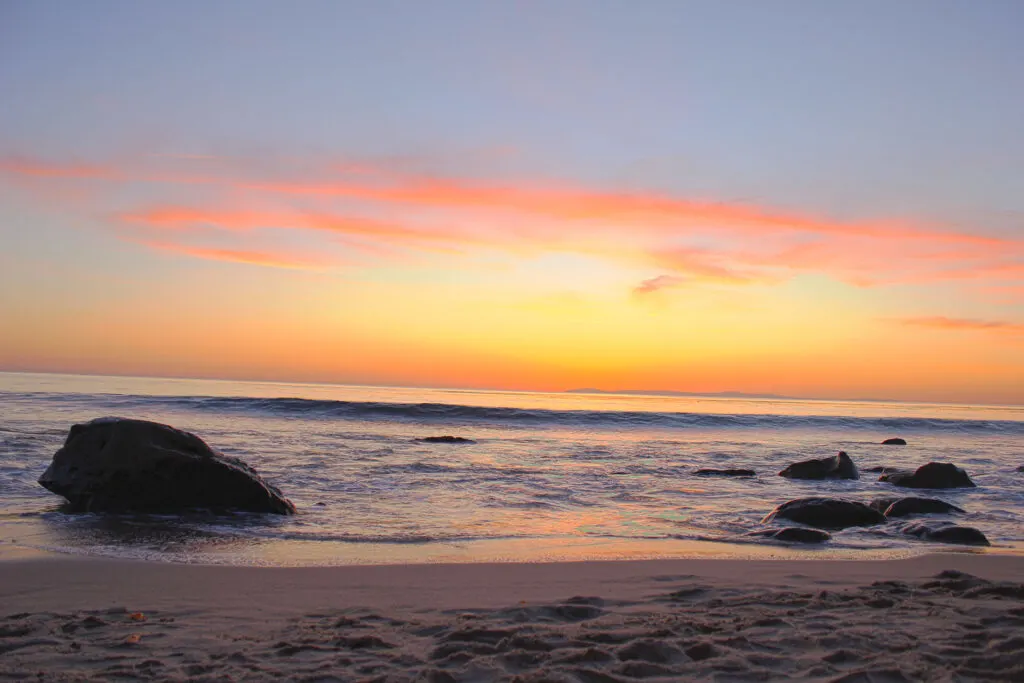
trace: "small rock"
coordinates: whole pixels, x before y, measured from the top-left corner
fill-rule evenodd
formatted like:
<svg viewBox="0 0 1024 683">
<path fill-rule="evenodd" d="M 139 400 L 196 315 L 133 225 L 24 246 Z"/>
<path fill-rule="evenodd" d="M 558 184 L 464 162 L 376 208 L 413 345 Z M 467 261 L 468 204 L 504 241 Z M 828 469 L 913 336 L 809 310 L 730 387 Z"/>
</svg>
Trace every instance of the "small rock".
<svg viewBox="0 0 1024 683">
<path fill-rule="evenodd" d="M 695 475 L 700 476 L 715 476 L 738 477 L 751 477 L 756 475 L 756 471 L 749 469 L 716 469 L 706 468 L 704 469 L 700 469 L 695 472 Z"/>
<path fill-rule="evenodd" d="M 784 519 L 820 529 L 840 529 L 856 526 L 868 526 L 885 522 L 884 514 L 860 502 L 832 498 L 812 497 L 789 501 L 779 506 L 765 517 L 761 522 L 766 523 L 778 518 Z"/>
<path fill-rule="evenodd" d="M 896 500 L 883 512 L 887 518 L 903 517 L 915 514 L 948 513 L 966 513 L 963 509 L 941 500 L 933 498 L 909 497 Z"/>
<path fill-rule="evenodd" d="M 966 545 L 991 546 L 990 542 L 980 530 L 972 527 L 953 525 L 932 526 L 921 523 L 915 523 L 903 528 L 903 533 L 928 541 Z"/>
<path fill-rule="evenodd" d="M 893 437 L 895 438 L 891 438 L 885 439 L 882 443 L 882 445 L 908 445 L 905 439 L 897 437 Z"/>
<path fill-rule="evenodd" d="M 891 483 L 897 486 L 913 488 L 970 488 L 975 486 L 965 471 L 951 463 L 941 463 L 931 462 L 920 467 L 914 473 L 898 472 L 883 474 L 879 480 Z"/>
<path fill-rule="evenodd" d="M 864 471 L 875 473 L 887 473 L 905 471 L 899 468 L 887 466 L 874 466 L 866 469 Z"/>
<path fill-rule="evenodd" d="M 859 479 L 859 474 L 855 465 L 850 457 L 844 451 L 840 451 L 837 455 L 827 458 L 809 460 L 791 464 L 778 474 L 781 476 L 796 479 L 818 480 L 827 479 Z"/>
<path fill-rule="evenodd" d="M 424 437 L 416 440 L 423 442 L 430 443 L 464 444 L 472 444 L 477 442 L 469 438 L 447 435 L 442 436 L 436 436 Z"/>
</svg>

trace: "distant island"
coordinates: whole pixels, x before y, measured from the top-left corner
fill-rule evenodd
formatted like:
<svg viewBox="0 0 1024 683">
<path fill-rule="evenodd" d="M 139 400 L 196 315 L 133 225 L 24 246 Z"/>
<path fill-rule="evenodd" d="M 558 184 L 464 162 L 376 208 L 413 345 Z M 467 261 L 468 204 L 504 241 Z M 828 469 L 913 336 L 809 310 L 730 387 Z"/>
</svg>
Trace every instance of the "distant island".
<svg viewBox="0 0 1024 683">
<path fill-rule="evenodd" d="M 761 394 L 730 391 L 718 392 L 693 392 L 671 391 L 641 390 L 623 390 L 609 391 L 593 388 L 579 388 L 565 391 L 564 393 L 579 394 L 614 394 L 689 397 L 733 398 L 750 399 L 770 399 L 801 400 L 794 397 L 774 394 Z"/>
</svg>

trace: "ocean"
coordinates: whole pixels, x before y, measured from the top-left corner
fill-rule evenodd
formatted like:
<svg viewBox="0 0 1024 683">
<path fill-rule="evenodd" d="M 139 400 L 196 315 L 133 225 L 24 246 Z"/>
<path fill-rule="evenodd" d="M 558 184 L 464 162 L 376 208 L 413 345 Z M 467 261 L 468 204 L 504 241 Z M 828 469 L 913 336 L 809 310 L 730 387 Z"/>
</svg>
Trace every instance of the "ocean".
<svg viewBox="0 0 1024 683">
<path fill-rule="evenodd" d="M 1024 407 L 570 393 L 544 393 L 0 373 L 0 548 L 196 563 L 300 565 L 694 557 L 897 557 L 942 550 L 1024 553 L 1024 460 Z M 74 423 L 110 415 L 154 420 L 196 433 L 220 451 L 246 460 L 296 504 L 299 514 L 289 517 L 243 514 L 127 515 L 62 513 L 59 498 L 35 483 Z M 936 496 L 968 510 L 958 521 L 984 531 L 994 546 L 984 551 L 925 542 L 901 533 L 902 522 L 839 531 L 823 546 L 795 547 L 746 536 L 774 506 L 794 498 L 831 494 L 864 501 L 895 493 Z M 865 470 L 873 466 L 915 467 L 930 461 L 952 462 L 966 469 L 979 488 L 925 492 L 896 489 Z M 776 475 L 788 463 L 836 454 L 844 449 L 862 470 L 860 481 L 794 481 Z M 695 477 L 695 469 L 753 468 L 756 478 Z M 470 438 L 470 444 L 424 443 L 419 438 L 445 435 Z M 882 446 L 882 439 L 898 436 L 908 440 L 907 447 Z"/>
</svg>

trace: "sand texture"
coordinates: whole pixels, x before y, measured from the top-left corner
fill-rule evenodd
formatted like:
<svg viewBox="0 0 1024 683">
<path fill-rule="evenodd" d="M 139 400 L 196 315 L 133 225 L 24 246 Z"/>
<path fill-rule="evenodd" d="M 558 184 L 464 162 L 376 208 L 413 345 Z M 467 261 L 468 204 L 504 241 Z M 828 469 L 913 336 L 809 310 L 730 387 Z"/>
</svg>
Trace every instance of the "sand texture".
<svg viewBox="0 0 1024 683">
<path fill-rule="evenodd" d="M 674 561 L 280 569 L 201 567 L 81 560 L 14 561 L 0 564 L 0 676 L 15 680 L 573 681 L 761 680 L 912 681 L 1024 680 L 1024 589 L 1020 557 L 938 555 L 901 561 Z"/>
</svg>

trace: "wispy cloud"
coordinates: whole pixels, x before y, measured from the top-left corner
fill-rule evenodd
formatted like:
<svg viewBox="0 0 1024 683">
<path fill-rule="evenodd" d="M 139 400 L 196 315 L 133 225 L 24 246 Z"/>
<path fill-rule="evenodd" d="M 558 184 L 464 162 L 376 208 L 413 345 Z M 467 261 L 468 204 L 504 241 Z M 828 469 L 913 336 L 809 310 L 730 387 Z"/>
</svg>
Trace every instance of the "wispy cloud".
<svg viewBox="0 0 1024 683">
<path fill-rule="evenodd" d="M 106 179 L 111 180 L 121 177 L 121 171 L 114 167 L 83 164 L 50 164 L 34 160 L 19 158 L 0 159 L 0 173 L 41 178 L 64 179 Z"/>
<path fill-rule="evenodd" d="M 993 331 L 1019 333 L 1024 333 L 1024 323 L 998 320 L 985 320 L 961 318 L 953 318 L 942 316 L 927 316 L 925 317 L 915 317 L 899 318 L 894 321 L 901 324 L 911 326 L 947 330 L 974 331 Z"/>
<path fill-rule="evenodd" d="M 1014 287 L 1024 279 L 1024 241 L 986 235 L 984 231 L 890 217 L 867 220 L 842 220 L 774 207 L 676 196 L 655 192 L 609 190 L 549 182 L 496 182 L 409 172 L 410 165 L 354 161 L 269 171 L 270 165 L 219 158 L 199 175 L 177 160 L 201 155 L 152 156 L 121 164 L 55 164 L 21 158 L 0 159 L 0 175 L 55 185 L 88 181 L 92 197 L 97 184 L 108 183 L 113 197 L 127 183 L 146 183 L 147 201 L 132 209 L 116 211 L 117 224 L 169 244 L 182 238 L 171 234 L 212 230 L 232 233 L 241 250 L 260 248 L 260 235 L 266 230 L 299 230 L 325 233 L 383 259 L 396 249 L 455 254 L 480 249 L 519 251 L 555 250 L 602 255 L 689 281 L 732 286 L 780 282 L 799 273 L 820 273 L 861 286 L 950 282 L 977 288 Z M 200 193 L 183 186 L 204 186 Z"/>
<path fill-rule="evenodd" d="M 687 282 L 687 278 L 671 275 L 661 275 L 642 281 L 638 286 L 633 289 L 633 295 L 641 296 L 655 292 L 663 289 L 681 286 Z"/>
<path fill-rule="evenodd" d="M 330 266 L 329 262 L 318 258 L 283 254 L 279 252 L 268 252 L 240 249 L 230 249 L 194 246 L 172 242 L 163 242 L 144 240 L 131 240 L 141 245 L 154 250 L 182 254 L 200 259 L 238 263 L 291 270 L 322 270 Z"/>
</svg>

